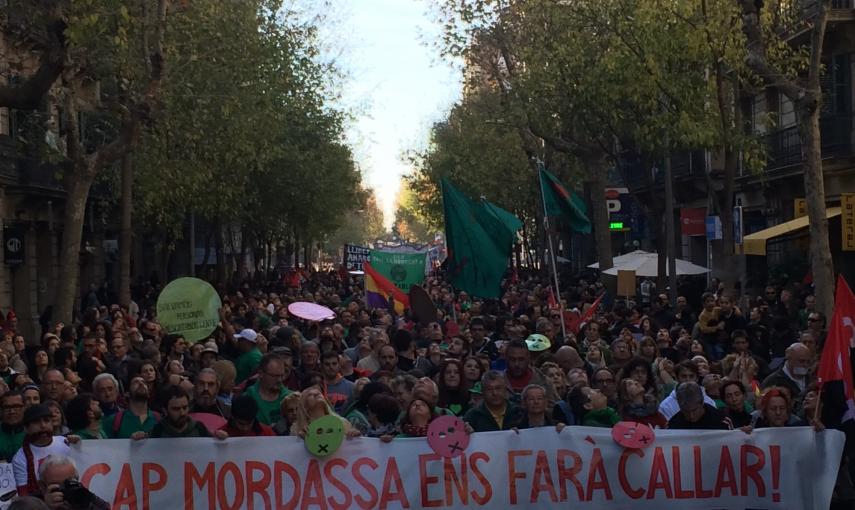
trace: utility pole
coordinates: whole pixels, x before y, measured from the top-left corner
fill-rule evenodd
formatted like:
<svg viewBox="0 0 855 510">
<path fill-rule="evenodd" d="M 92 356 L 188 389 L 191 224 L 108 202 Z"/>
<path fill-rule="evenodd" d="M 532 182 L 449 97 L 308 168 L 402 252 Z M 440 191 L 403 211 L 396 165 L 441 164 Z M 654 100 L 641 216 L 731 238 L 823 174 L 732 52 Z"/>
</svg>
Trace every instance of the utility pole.
<svg viewBox="0 0 855 510">
<path fill-rule="evenodd" d="M 669 287 L 669 300 L 672 306 L 676 305 L 677 289 L 676 260 L 676 247 L 674 217 L 674 204 L 673 183 L 671 161 L 670 137 L 667 129 L 664 136 L 665 148 L 664 152 L 665 206 L 665 226 L 667 262 L 667 266 Z"/>
</svg>

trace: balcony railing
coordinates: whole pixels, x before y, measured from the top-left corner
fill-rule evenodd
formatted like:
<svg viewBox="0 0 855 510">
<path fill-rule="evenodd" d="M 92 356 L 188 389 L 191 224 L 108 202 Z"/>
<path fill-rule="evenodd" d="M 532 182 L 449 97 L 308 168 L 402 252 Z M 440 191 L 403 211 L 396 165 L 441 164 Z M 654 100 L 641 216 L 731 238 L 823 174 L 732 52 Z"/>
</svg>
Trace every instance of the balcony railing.
<svg viewBox="0 0 855 510">
<path fill-rule="evenodd" d="M 811 22 L 819 12 L 820 0 L 796 0 L 790 3 L 778 4 L 783 6 L 776 16 L 778 32 L 784 36 L 794 36 L 802 33 L 811 27 Z M 829 21 L 852 19 L 845 11 L 855 9 L 855 0 L 831 0 L 829 14 Z"/>
<path fill-rule="evenodd" d="M 767 172 L 800 163 L 803 159 L 803 153 L 797 125 L 775 131 L 765 137 L 767 152 Z M 820 121 L 822 158 L 854 155 L 852 140 L 852 114 L 847 114 L 822 117 Z"/>
<path fill-rule="evenodd" d="M 705 171 L 704 158 L 704 152 L 700 150 L 694 151 L 684 151 L 676 153 L 671 157 L 672 174 L 675 180 L 695 176 L 703 176 Z M 651 169 L 645 169 L 639 162 L 624 162 L 627 168 L 627 186 L 633 189 L 644 189 L 650 184 L 657 188 L 664 185 L 664 172 L 661 166 Z"/>
</svg>

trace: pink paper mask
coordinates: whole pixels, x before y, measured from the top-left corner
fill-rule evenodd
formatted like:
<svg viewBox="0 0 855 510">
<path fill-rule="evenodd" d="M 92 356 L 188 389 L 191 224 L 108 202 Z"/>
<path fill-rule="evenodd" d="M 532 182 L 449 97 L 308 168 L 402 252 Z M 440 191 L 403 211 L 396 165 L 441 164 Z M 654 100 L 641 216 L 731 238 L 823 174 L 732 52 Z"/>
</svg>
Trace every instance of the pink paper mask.
<svg viewBox="0 0 855 510">
<path fill-rule="evenodd" d="M 623 421 L 616 424 L 612 429 L 612 437 L 620 446 L 630 449 L 643 449 L 653 444 L 655 440 L 655 432 L 646 424 L 628 421 Z"/>
<path fill-rule="evenodd" d="M 465 423 L 459 417 L 446 415 L 437 418 L 430 423 L 427 432 L 427 440 L 433 451 L 443 457 L 450 458 L 458 456 L 463 454 L 469 444 L 470 438 L 465 429 Z"/>
</svg>

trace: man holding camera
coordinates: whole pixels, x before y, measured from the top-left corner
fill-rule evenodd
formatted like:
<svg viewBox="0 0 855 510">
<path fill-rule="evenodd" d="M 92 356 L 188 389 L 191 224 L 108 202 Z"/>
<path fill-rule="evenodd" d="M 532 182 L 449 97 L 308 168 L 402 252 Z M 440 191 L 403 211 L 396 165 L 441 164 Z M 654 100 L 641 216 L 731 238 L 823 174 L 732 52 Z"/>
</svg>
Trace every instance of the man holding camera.
<svg viewBox="0 0 855 510">
<path fill-rule="evenodd" d="M 43 495 L 43 499 L 50 509 L 73 510 L 102 510 L 109 509 L 110 505 L 84 487 L 78 480 L 79 476 L 75 463 L 71 458 L 61 455 L 49 455 L 39 467 L 39 486 Z"/>
</svg>

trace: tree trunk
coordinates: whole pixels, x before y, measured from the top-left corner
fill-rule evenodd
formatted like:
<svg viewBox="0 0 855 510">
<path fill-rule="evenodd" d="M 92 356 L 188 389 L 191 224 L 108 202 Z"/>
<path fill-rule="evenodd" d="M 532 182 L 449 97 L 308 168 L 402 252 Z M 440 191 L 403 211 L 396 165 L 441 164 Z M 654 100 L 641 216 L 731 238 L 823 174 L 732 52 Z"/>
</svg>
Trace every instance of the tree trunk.
<svg viewBox="0 0 855 510">
<path fill-rule="evenodd" d="M 830 0 L 820 0 L 816 2 L 818 9 L 812 21 L 806 83 L 790 79 L 778 69 L 772 67 L 767 56 L 760 10 L 764 3 L 753 0 L 738 0 L 742 13 L 742 29 L 748 43 L 747 65 L 767 83 L 774 85 L 794 103 L 797 112 L 800 141 L 804 157 L 804 183 L 809 222 L 811 266 L 817 309 L 828 316 L 832 313 L 835 288 L 833 264 L 829 245 L 821 150 L 821 135 L 819 124 L 822 100 L 822 89 L 820 83 L 822 72 L 822 55 Z"/>
<path fill-rule="evenodd" d="M 123 306 L 129 306 L 131 299 L 131 257 L 133 249 L 132 214 L 133 164 L 131 154 L 126 154 L 122 161 L 121 174 L 121 220 L 119 246 L 119 303 Z"/>
<path fill-rule="evenodd" d="M 210 259 L 210 255 L 212 246 L 213 236 L 214 231 L 209 229 L 205 237 L 205 243 L 203 255 L 202 264 L 203 270 L 207 267 Z"/>
<path fill-rule="evenodd" d="M 220 285 L 225 285 L 227 281 L 227 269 L 225 254 L 224 229 L 221 222 L 217 221 L 215 225 L 216 233 L 215 232 L 216 251 L 217 257 L 216 266 L 217 280 Z"/>
<path fill-rule="evenodd" d="M 598 158 L 587 158 L 583 163 L 585 164 L 591 188 L 591 199 L 593 231 L 600 271 L 604 271 L 613 267 L 613 261 L 607 204 L 605 194 L 605 171 L 602 164 L 602 160 Z"/>
<path fill-rule="evenodd" d="M 189 221 L 189 234 L 188 238 L 189 252 L 189 276 L 194 277 L 196 276 L 195 263 L 196 235 L 196 227 L 195 214 L 191 209 Z"/>
<path fill-rule="evenodd" d="M 74 303 L 78 293 L 78 289 L 80 250 L 86 210 L 88 194 L 95 176 L 93 169 L 77 166 L 66 179 L 67 196 L 63 216 L 63 226 L 59 273 L 55 300 L 54 321 L 68 324 L 72 323 L 74 312 Z"/>
<path fill-rule="evenodd" d="M 663 292 L 667 285 L 667 278 L 666 274 L 667 270 L 667 248 L 668 244 L 665 226 L 664 217 L 665 212 L 663 211 L 656 220 L 659 226 L 656 244 L 657 254 L 657 277 L 656 281 L 657 289 L 660 293 Z"/>
<path fill-rule="evenodd" d="M 722 239 L 720 243 L 720 251 L 719 258 L 713 265 L 717 268 L 717 276 L 724 282 L 727 289 L 731 289 L 738 276 L 736 256 L 735 252 L 734 207 L 734 194 L 736 169 L 738 162 L 734 150 L 726 149 L 725 153 L 724 186 L 718 201 L 718 211 L 722 226 Z"/>
<path fill-rule="evenodd" d="M 830 249 L 821 153 L 821 136 L 819 122 L 821 109 L 818 101 L 801 106 L 799 128 L 801 142 L 805 156 L 804 167 L 804 179 L 806 203 L 809 221 L 811 266 L 815 291 L 817 309 L 827 316 L 831 315 L 833 309 L 835 288 L 833 262 Z"/>
</svg>

